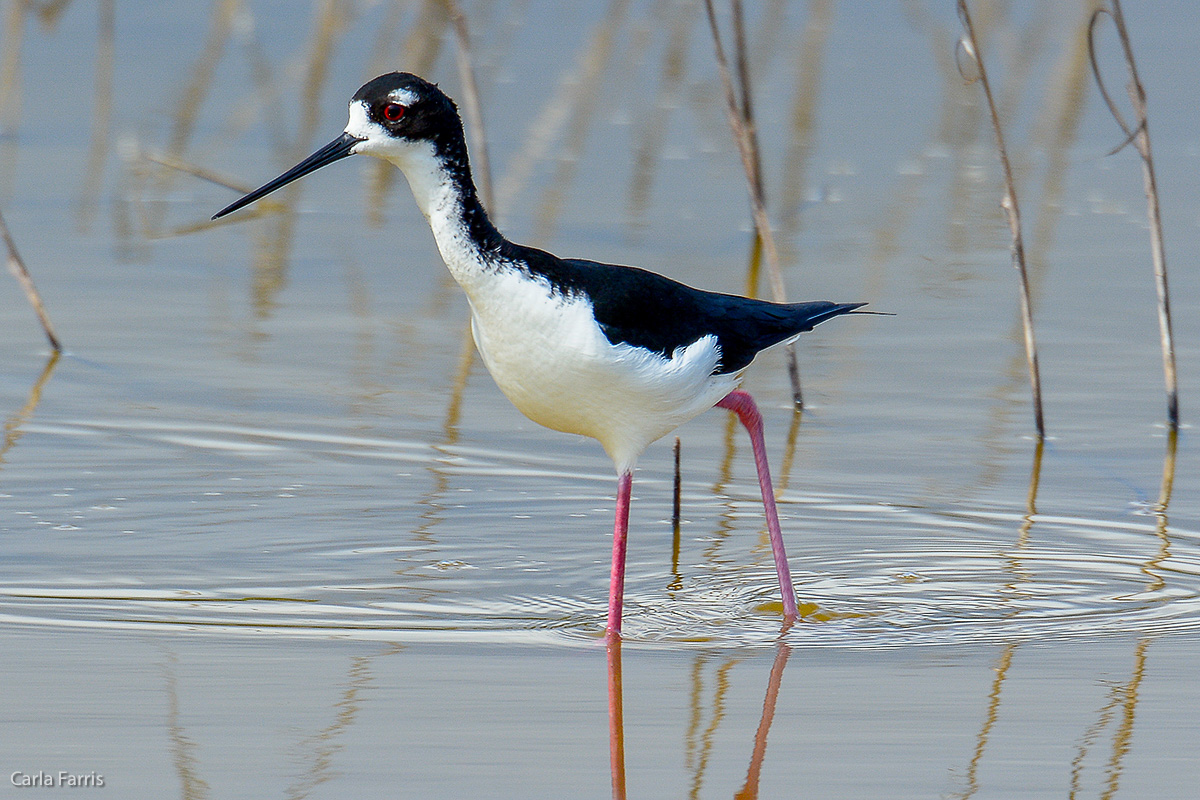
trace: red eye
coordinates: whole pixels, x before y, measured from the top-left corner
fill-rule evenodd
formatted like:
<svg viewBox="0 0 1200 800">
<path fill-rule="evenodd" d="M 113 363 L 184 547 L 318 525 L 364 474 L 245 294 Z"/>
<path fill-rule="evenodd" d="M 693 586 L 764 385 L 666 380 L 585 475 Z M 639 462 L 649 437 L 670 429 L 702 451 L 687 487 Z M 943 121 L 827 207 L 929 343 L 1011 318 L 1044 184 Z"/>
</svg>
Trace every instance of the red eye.
<svg viewBox="0 0 1200 800">
<path fill-rule="evenodd" d="M 390 103 L 383 106 L 383 115 L 386 120 L 392 122 L 397 122 L 402 118 L 407 108 L 400 104 Z"/>
</svg>

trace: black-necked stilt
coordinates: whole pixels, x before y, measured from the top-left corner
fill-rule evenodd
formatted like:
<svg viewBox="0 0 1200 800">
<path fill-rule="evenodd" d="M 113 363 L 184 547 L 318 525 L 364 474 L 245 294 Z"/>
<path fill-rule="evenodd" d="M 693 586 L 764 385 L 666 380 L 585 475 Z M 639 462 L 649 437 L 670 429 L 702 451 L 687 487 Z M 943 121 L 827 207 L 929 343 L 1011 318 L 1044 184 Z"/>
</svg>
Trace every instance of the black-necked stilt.
<svg viewBox="0 0 1200 800">
<path fill-rule="evenodd" d="M 454 103 L 436 86 L 410 73 L 392 73 L 367 82 L 349 103 L 349 123 L 341 135 L 290 170 L 214 215 L 220 218 L 321 167 L 356 153 L 387 159 L 405 173 L 418 205 L 429 223 L 444 262 L 467 295 L 471 309 L 473 337 L 484 362 L 500 389 L 526 416 L 545 427 L 597 438 L 613 460 L 619 475 L 606 631 L 612 636 L 620 633 L 632 469 L 648 445 L 714 405 L 736 412 L 751 438 L 786 618 L 797 618 L 796 602 L 774 500 L 759 412 L 750 395 L 737 389 L 743 373 L 759 351 L 793 339 L 827 319 L 853 311 L 865 304 L 821 302 L 779 304 L 698 290 L 638 268 L 564 258 L 508 241 L 492 224 L 480 202 L 471 177 L 462 125 Z"/>
</svg>

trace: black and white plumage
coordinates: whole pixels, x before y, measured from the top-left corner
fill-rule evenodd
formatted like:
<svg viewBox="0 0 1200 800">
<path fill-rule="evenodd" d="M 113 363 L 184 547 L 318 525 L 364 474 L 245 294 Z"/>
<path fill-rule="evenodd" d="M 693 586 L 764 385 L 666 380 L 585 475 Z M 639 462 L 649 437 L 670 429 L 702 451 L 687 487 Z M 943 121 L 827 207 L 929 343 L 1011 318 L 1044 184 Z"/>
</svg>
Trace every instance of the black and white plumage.
<svg viewBox="0 0 1200 800">
<path fill-rule="evenodd" d="M 748 395 L 735 391 L 744 372 L 758 352 L 795 337 L 827 319 L 854 311 L 864 304 L 820 302 L 780 304 L 703 291 L 638 268 L 563 258 L 509 241 L 490 223 L 472 181 L 461 120 L 453 102 L 432 83 L 407 73 L 391 73 L 367 82 L 349 102 L 349 123 L 341 136 L 289 171 L 216 214 L 225 215 L 322 166 L 357 153 L 387 159 L 405 173 L 418 206 L 429 223 L 442 258 L 469 299 L 474 340 L 484 362 L 500 389 L 525 416 L 549 428 L 597 438 L 612 458 L 620 479 L 608 631 L 619 633 L 625 538 L 631 471 L 647 445 L 718 403 L 738 412 L 753 435 L 757 423 L 756 455 L 787 615 L 795 618 L 795 602 L 774 510 L 761 442 L 761 420 Z"/>
</svg>

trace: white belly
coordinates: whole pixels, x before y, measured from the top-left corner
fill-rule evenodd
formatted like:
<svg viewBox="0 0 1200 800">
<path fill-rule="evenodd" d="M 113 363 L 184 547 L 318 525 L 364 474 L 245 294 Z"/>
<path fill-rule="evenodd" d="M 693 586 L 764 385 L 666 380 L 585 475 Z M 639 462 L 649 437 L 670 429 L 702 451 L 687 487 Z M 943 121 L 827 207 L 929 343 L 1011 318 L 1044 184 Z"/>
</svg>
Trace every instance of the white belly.
<svg viewBox="0 0 1200 800">
<path fill-rule="evenodd" d="M 611 344 L 595 322 L 589 302 L 581 299 L 566 300 L 551 294 L 548 287 L 514 272 L 493 275 L 487 292 L 470 292 L 473 336 L 483 360 L 498 386 L 517 408 L 533 421 L 553 429 L 597 438 L 616 463 L 619 473 L 631 468 L 647 445 L 714 405 L 740 382 L 740 374 L 712 376 L 719 357 L 715 337 L 705 337 L 666 358 L 634 346 Z"/>
</svg>

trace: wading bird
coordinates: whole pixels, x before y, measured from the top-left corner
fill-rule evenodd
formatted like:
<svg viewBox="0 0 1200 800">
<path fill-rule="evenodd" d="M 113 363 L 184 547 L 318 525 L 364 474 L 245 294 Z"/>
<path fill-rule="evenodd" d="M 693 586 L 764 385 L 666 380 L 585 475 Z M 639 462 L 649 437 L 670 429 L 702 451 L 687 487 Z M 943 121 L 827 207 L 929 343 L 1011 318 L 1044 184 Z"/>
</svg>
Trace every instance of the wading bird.
<svg viewBox="0 0 1200 800">
<path fill-rule="evenodd" d="M 489 220 L 472 181 L 461 119 L 453 102 L 437 86 L 409 73 L 390 73 L 362 86 L 349 102 L 349 123 L 341 135 L 298 165 L 215 214 L 216 220 L 307 174 L 350 155 L 365 154 L 388 160 L 405 174 L 418 205 L 430 225 L 441 257 L 470 302 L 473 339 L 497 386 L 523 414 L 545 427 L 597 438 L 614 462 L 618 479 L 606 633 L 620 636 L 632 470 L 646 446 L 715 405 L 736 412 L 751 438 L 786 619 L 796 620 L 797 608 L 769 473 L 760 414 L 750 394 L 737 389 L 744 371 L 761 350 L 790 341 L 823 321 L 859 309 L 864 303 L 815 302 L 780 304 L 699 290 L 639 268 L 564 258 L 508 241 Z"/>
</svg>

